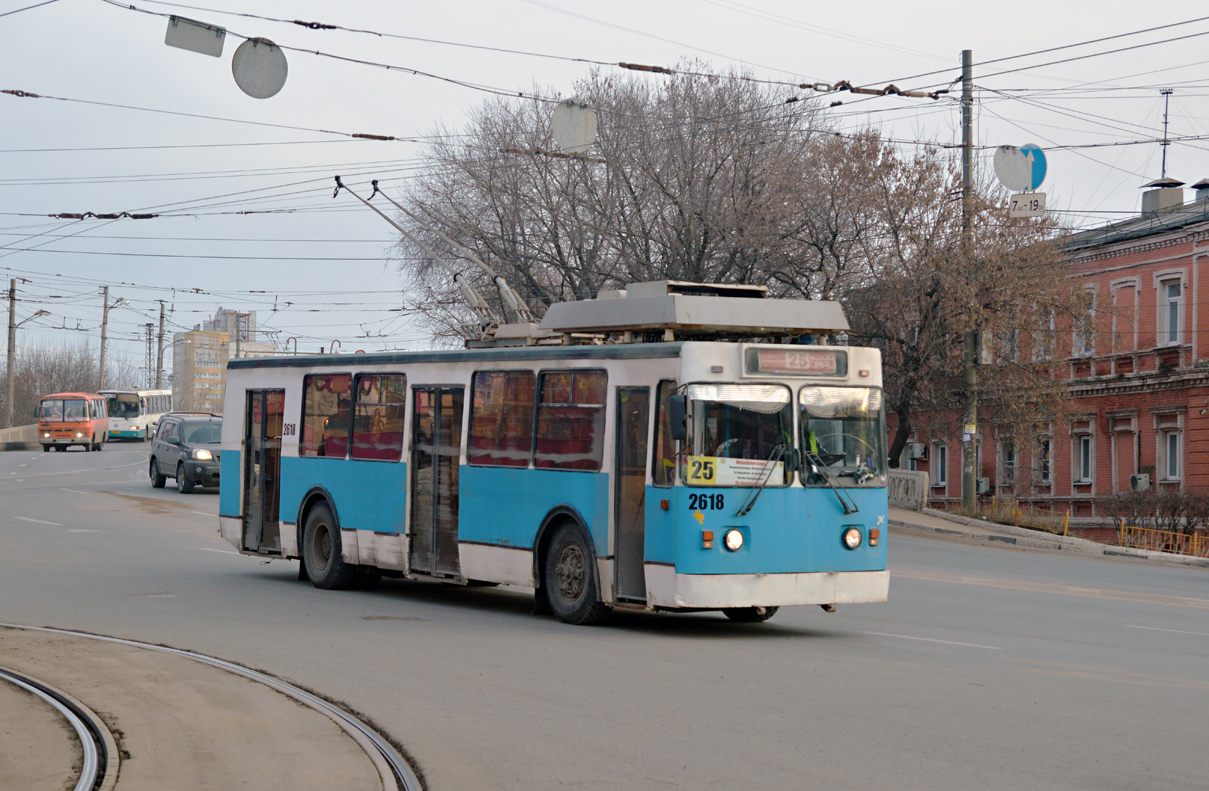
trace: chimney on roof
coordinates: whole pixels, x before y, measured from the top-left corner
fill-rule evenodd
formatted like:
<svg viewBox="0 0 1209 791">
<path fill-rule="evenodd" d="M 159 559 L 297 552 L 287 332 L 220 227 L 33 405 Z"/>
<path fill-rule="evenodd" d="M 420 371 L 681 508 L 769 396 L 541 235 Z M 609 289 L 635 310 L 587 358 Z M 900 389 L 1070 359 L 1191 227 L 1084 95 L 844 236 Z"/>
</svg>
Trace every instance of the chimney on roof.
<svg viewBox="0 0 1209 791">
<path fill-rule="evenodd" d="M 1142 194 L 1142 217 L 1153 217 L 1162 212 L 1177 208 L 1184 204 L 1183 187 L 1184 182 L 1169 177 L 1165 177 L 1147 184 L 1142 188 L 1148 190 Z"/>
<path fill-rule="evenodd" d="M 1196 190 L 1195 197 L 1195 201 L 1201 201 L 1209 198 L 1209 178 L 1204 178 L 1190 186 Z"/>
</svg>

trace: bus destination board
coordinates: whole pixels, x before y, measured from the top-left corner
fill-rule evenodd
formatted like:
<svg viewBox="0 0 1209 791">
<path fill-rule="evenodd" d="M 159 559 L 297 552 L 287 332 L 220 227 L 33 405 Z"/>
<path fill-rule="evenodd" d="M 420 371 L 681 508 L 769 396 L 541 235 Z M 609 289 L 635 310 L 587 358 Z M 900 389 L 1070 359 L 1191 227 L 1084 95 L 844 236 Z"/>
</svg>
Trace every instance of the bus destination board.
<svg viewBox="0 0 1209 791">
<path fill-rule="evenodd" d="M 748 374 L 775 374 L 797 376 L 846 376 L 848 365 L 847 352 L 840 350 L 806 349 L 800 350 L 792 350 L 781 348 L 769 348 L 749 347 L 746 351 L 746 368 Z"/>
</svg>

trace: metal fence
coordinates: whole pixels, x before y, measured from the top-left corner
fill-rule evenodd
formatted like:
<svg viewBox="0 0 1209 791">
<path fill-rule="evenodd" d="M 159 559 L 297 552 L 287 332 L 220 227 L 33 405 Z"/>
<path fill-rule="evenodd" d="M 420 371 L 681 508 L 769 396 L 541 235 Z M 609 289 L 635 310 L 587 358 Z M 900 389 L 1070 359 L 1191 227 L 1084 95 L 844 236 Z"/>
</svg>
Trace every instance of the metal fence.
<svg viewBox="0 0 1209 791">
<path fill-rule="evenodd" d="M 1145 528 L 1134 527 L 1126 525 L 1120 529 L 1120 546 L 1200 557 L 1209 557 L 1209 536 L 1197 533 L 1181 533 Z"/>
<path fill-rule="evenodd" d="M 929 488 L 929 475 L 925 472 L 898 470 L 891 469 L 888 475 L 888 495 L 890 505 L 919 511 L 926 505 Z"/>
</svg>

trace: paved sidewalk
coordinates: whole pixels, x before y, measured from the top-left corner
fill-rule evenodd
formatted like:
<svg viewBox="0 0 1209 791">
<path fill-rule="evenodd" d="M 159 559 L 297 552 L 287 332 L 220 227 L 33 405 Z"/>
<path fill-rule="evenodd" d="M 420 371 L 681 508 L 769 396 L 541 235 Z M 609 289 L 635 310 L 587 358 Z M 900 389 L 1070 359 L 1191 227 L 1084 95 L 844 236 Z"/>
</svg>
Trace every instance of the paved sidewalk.
<svg viewBox="0 0 1209 791">
<path fill-rule="evenodd" d="M 262 684 L 177 655 L 62 635 L 0 627 L 0 665 L 60 689 L 88 706 L 102 718 L 116 739 L 120 757 L 115 791 L 195 791 L 215 789 L 383 791 L 378 771 L 364 751 L 331 720 Z M 0 789 L 72 788 L 78 775 L 80 747 L 66 722 L 40 700 L 0 680 Z"/>
<path fill-rule="evenodd" d="M 889 523 L 892 531 L 908 534 L 939 536 L 985 544 L 999 544 L 1025 549 L 1052 550 L 1078 554 L 1127 557 L 1175 564 L 1209 568 L 1209 559 L 1177 555 L 1170 553 L 1119 547 L 1079 538 L 1058 536 L 1039 531 L 964 517 L 926 508 L 921 512 L 891 506 L 889 510 Z"/>
</svg>

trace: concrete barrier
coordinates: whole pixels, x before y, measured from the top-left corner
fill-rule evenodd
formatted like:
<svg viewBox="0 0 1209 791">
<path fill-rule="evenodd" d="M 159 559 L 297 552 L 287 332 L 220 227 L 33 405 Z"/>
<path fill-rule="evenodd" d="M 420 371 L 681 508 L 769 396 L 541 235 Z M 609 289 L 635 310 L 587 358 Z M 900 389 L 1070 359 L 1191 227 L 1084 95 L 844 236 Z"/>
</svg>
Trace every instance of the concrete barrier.
<svg viewBox="0 0 1209 791">
<path fill-rule="evenodd" d="M 929 490 L 929 473 L 923 472 L 891 469 L 889 472 L 888 489 L 889 504 L 893 506 L 919 511 L 927 504 L 927 498 Z"/>
<path fill-rule="evenodd" d="M 37 424 L 6 429 L 0 429 L 0 451 L 26 450 L 38 447 L 37 430 Z"/>
</svg>

